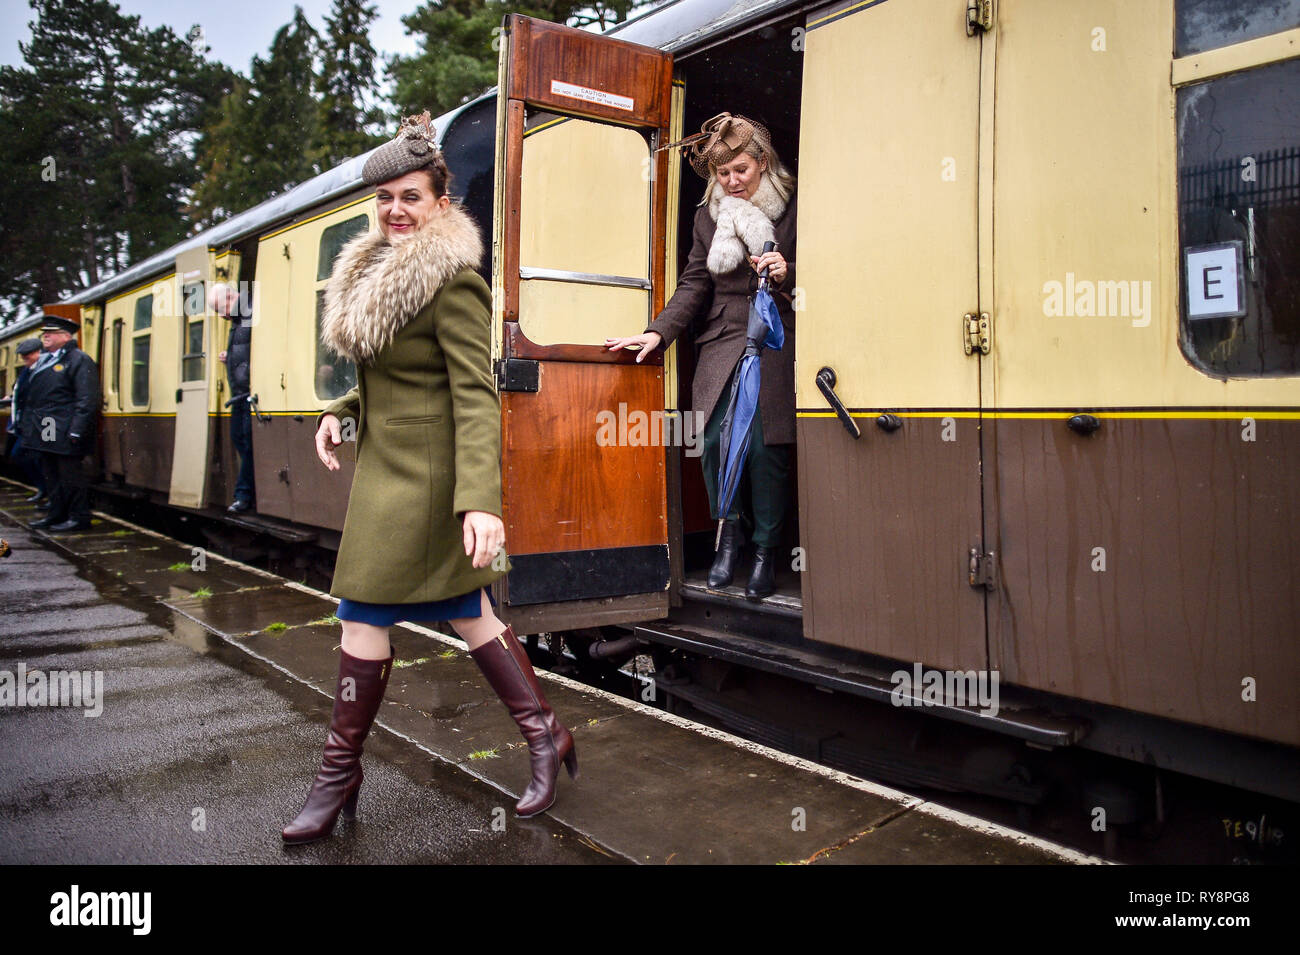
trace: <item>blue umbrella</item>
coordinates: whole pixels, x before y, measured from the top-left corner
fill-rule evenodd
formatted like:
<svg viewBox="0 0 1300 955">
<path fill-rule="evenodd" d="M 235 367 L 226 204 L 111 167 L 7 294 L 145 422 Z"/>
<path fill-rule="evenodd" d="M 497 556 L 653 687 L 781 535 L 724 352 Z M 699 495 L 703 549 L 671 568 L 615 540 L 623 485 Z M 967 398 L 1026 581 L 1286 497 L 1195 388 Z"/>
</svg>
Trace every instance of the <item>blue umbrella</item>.
<svg viewBox="0 0 1300 955">
<path fill-rule="evenodd" d="M 784 341 L 784 330 L 777 307 L 768 289 L 768 277 L 766 268 L 761 275 L 758 289 L 750 302 L 746 346 L 735 375 L 727 409 L 720 427 L 720 456 L 718 480 L 718 505 L 719 521 L 714 550 L 719 546 L 722 528 L 738 488 L 749 446 L 750 428 L 758 405 L 760 389 L 760 351 L 764 347 L 780 350 Z M 775 242 L 764 245 L 764 252 L 776 250 Z"/>
</svg>

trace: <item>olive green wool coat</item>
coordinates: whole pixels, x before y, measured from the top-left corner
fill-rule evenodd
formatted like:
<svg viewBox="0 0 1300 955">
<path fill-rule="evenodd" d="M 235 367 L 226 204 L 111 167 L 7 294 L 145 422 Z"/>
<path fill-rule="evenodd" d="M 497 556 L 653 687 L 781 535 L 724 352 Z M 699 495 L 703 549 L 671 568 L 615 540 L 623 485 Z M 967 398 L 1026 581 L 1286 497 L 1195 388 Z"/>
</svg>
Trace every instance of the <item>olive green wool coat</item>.
<svg viewBox="0 0 1300 955">
<path fill-rule="evenodd" d="M 473 268 L 481 260 L 482 246 L 476 225 L 454 204 L 409 238 L 393 245 L 377 231 L 358 237 L 342 249 L 327 287 L 321 337 L 326 346 L 357 363 L 359 385 L 324 409 L 355 427 L 357 464 L 331 590 L 332 595 L 372 603 L 409 603 L 439 600 L 470 592 L 501 577 L 504 569 L 475 569 L 463 546 L 462 514 L 472 510 L 501 515 L 500 456 L 500 410 L 490 362 L 490 290 Z"/>
</svg>

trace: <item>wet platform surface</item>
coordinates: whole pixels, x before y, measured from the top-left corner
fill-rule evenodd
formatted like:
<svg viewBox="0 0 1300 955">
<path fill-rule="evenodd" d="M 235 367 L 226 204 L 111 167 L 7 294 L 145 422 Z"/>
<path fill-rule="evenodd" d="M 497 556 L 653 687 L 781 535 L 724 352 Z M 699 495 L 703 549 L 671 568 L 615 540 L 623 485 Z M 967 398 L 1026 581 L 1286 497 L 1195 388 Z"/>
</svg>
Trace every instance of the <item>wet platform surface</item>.
<svg viewBox="0 0 1300 955">
<path fill-rule="evenodd" d="M 341 634 L 332 599 L 291 582 L 215 557 L 100 515 L 87 532 L 51 536 L 25 527 L 40 514 L 21 502 L 28 491 L 6 481 L 0 484 L 0 533 L 15 551 L 0 563 L 0 671 L 102 671 L 102 713 L 89 718 L 78 708 L 0 706 L 0 847 L 1 862 L 120 862 L 589 863 L 1034 864 L 1085 861 L 1083 856 L 998 827 L 980 824 L 909 796 L 797 760 L 540 671 L 550 703 L 575 736 L 581 772 L 576 783 L 563 776 L 551 812 L 530 820 L 514 819 L 513 802 L 528 780 L 528 752 L 512 721 L 459 641 L 421 628 L 393 627 L 397 664 L 363 759 L 366 773 L 356 823 L 340 821 L 333 838 L 301 847 L 282 847 L 278 832 L 301 807 L 319 761 L 332 703 Z"/>
</svg>

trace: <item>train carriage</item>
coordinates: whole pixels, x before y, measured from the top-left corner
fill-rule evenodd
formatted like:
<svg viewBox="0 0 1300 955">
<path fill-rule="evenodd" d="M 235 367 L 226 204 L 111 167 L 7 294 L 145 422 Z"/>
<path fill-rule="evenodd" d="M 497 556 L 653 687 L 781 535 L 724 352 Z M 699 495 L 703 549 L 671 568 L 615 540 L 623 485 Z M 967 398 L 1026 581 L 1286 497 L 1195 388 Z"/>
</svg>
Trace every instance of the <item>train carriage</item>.
<svg viewBox="0 0 1300 955">
<path fill-rule="evenodd" d="M 1152 0 L 1074 5 L 1018 0 L 678 1 L 600 36 L 512 15 L 504 24 L 499 88 L 436 121 L 460 198 L 492 237 L 494 351 L 502 400 L 504 517 L 514 569 L 498 590 L 504 614 L 521 634 L 626 627 L 625 647 L 654 646 L 658 690 L 747 733 L 851 768 L 842 740 L 798 723 L 808 704 L 796 687 L 882 703 L 914 702 L 955 734 L 971 726 L 1044 748 L 1081 747 L 1300 800 L 1300 509 L 1291 480 L 1300 463 L 1300 3 Z M 358 158 L 63 303 L 81 309 L 88 346 L 104 365 L 105 423 L 100 457 L 105 481 L 162 505 L 212 511 L 234 484 L 218 352 L 225 326 L 186 290 L 215 279 L 254 282 L 253 386 L 258 517 L 229 519 L 282 540 L 336 545 L 347 502 L 346 482 L 317 466 L 311 438 L 316 412 L 355 381 L 355 371 L 318 345 L 319 295 L 341 243 L 375 221 Z M 777 594 L 759 603 L 705 586 L 713 528 L 686 425 L 694 351 L 691 335 L 642 362 L 601 349 L 605 337 L 639 332 L 668 298 L 688 250 L 700 184 L 666 146 L 724 108 L 762 120 L 798 175 L 797 494 Z M 899 693 L 899 675 L 997 677 L 999 705 Z"/>
</svg>

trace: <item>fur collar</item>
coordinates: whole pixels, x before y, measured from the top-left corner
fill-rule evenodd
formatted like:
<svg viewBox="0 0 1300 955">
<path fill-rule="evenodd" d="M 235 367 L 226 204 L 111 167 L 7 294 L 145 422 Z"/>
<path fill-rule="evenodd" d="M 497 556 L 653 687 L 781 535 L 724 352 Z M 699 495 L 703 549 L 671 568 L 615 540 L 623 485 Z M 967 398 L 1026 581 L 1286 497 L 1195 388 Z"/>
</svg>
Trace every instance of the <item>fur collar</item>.
<svg viewBox="0 0 1300 955">
<path fill-rule="evenodd" d="M 321 330 L 321 342 L 343 357 L 359 364 L 369 363 L 390 344 L 397 333 L 431 301 L 443 285 L 463 269 L 478 267 L 484 250 L 476 223 L 455 201 L 443 213 L 434 215 L 424 227 L 408 238 L 394 245 L 377 230 L 360 235 L 346 244 L 336 260 L 325 293 Z"/>
<path fill-rule="evenodd" d="M 764 172 L 753 196 L 747 200 L 727 195 L 720 183 L 716 182 L 708 204 L 709 211 L 717 226 L 707 260 L 707 267 L 712 274 L 721 275 L 729 273 L 746 261 L 747 256 L 760 254 L 765 243 L 774 240 L 774 223 L 784 212 L 787 204 L 777 192 L 768 173 Z"/>
</svg>

